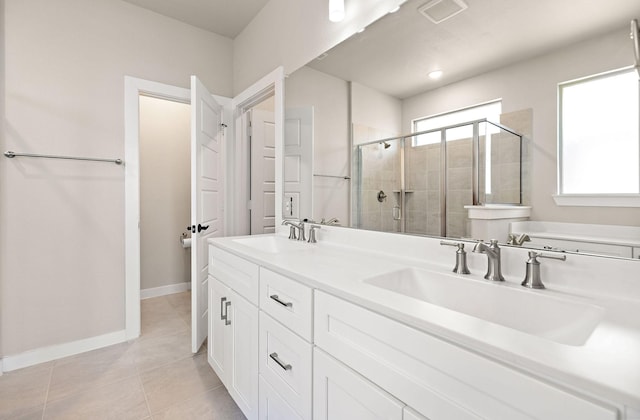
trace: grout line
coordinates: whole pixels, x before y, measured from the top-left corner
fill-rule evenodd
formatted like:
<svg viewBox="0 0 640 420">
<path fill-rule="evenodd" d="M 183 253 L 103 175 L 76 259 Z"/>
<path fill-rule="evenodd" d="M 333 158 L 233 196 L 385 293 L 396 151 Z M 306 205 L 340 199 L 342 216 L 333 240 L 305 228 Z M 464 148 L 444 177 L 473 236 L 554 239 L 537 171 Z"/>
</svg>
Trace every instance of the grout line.
<svg viewBox="0 0 640 420">
<path fill-rule="evenodd" d="M 184 399 L 176 402 L 162 409 L 155 412 L 155 413 L 151 413 L 151 412 L 150 408 L 149 411 L 151 414 L 151 418 L 155 414 L 168 410 L 175 406 L 179 405 L 192 400 L 203 395 L 218 389 L 224 386 L 222 383 L 219 384 L 211 388 L 209 388 L 199 393 L 190 395 Z M 234 403 L 235 405 L 235 400 Z"/>
<path fill-rule="evenodd" d="M 49 396 L 49 393 L 52 381 L 53 373 L 55 367 L 57 363 L 57 361 L 53 361 L 53 362 L 50 369 L 49 375 L 49 379 L 47 385 L 44 402 L 42 410 L 42 415 L 41 419 L 44 420 L 45 416 L 45 413 Z"/>
<path fill-rule="evenodd" d="M 138 382 L 142 390 L 142 391 L 149 416 L 146 418 L 150 418 L 152 419 L 153 417 L 146 393 L 146 391 L 139 372 L 136 376 L 137 376 Z"/>
</svg>

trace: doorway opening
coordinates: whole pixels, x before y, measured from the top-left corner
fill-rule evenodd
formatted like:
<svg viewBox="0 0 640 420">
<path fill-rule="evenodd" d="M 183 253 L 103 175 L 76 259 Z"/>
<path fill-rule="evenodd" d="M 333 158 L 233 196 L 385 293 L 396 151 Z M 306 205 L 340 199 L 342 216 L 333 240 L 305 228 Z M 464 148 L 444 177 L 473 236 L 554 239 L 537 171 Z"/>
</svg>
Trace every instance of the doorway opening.
<svg viewBox="0 0 640 420">
<path fill-rule="evenodd" d="M 183 333 L 187 336 L 191 323 L 191 237 L 186 228 L 189 223 L 191 210 L 190 187 L 191 162 L 190 157 L 190 104 L 141 94 L 139 100 L 140 201 L 140 266 L 141 312 L 141 336 L 152 336 Z"/>
</svg>

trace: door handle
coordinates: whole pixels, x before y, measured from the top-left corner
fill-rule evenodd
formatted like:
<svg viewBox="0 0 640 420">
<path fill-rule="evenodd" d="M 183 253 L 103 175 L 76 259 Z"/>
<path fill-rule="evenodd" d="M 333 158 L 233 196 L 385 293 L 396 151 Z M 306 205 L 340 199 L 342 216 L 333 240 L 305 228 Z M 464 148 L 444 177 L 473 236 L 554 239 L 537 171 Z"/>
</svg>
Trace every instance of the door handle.
<svg viewBox="0 0 640 420">
<path fill-rule="evenodd" d="M 195 233 L 196 229 L 195 225 L 191 225 L 193 226 L 188 226 L 186 229 L 189 231 L 193 233 Z"/>
<path fill-rule="evenodd" d="M 208 229 L 209 227 L 208 225 L 204 225 L 198 224 L 197 228 L 197 232 L 199 233 L 204 230 Z"/>
</svg>

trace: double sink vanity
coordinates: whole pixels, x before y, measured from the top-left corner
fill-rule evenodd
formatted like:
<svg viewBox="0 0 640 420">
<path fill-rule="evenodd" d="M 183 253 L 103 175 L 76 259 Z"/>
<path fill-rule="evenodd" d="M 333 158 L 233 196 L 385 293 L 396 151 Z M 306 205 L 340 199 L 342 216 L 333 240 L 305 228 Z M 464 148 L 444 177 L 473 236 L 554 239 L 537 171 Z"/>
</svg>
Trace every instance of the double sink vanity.
<svg viewBox="0 0 640 420">
<path fill-rule="evenodd" d="M 453 273 L 457 251 L 434 238 L 405 236 L 323 226 L 316 233 L 317 243 L 288 239 L 284 227 L 278 234 L 212 239 L 209 243 L 209 332 L 208 361 L 248 419 L 586 419 L 640 419 L 640 265 L 637 261 L 570 254 L 564 262 L 540 260 L 539 273 L 546 289 L 521 287 L 529 259 L 527 250 L 516 247 L 501 247 L 501 268 L 505 281 L 486 280 L 488 256 L 470 252 L 466 255 L 470 274 Z"/>
</svg>

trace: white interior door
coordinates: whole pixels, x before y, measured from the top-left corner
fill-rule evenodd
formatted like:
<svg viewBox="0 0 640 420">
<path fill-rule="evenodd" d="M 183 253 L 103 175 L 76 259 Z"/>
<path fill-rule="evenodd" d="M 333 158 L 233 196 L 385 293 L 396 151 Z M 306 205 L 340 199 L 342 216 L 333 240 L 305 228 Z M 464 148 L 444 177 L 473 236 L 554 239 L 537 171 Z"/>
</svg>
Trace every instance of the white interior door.
<svg viewBox="0 0 640 420">
<path fill-rule="evenodd" d="M 304 108 L 288 108 L 285 113 L 284 156 L 284 186 L 283 209 L 283 219 L 293 218 L 297 219 L 312 218 L 313 200 L 313 106 Z"/>
<path fill-rule="evenodd" d="M 207 89 L 195 76 L 191 76 L 191 218 L 192 240 L 191 258 L 192 308 L 192 352 L 197 352 L 207 336 L 207 320 L 208 314 L 207 293 L 208 259 L 207 238 L 223 236 L 223 197 L 224 175 L 223 158 L 223 142 L 224 138 L 223 109 L 214 99 Z"/>
<path fill-rule="evenodd" d="M 275 233 L 275 124 L 273 112 L 254 108 L 251 112 L 251 194 L 251 234 Z"/>
</svg>

